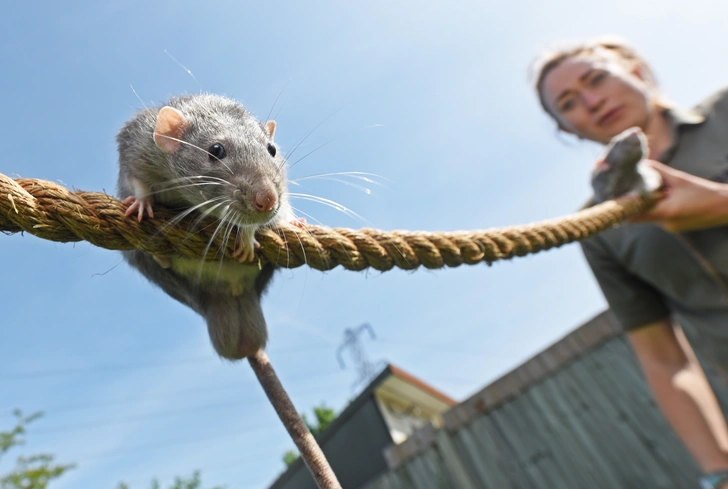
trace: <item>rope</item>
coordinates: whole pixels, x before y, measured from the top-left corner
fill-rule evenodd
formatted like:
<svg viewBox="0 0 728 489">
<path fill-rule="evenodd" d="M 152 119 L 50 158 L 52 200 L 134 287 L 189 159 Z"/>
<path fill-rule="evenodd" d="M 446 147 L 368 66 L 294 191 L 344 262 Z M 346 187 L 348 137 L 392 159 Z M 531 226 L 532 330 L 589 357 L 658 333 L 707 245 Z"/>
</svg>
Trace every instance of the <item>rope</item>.
<svg viewBox="0 0 728 489">
<path fill-rule="evenodd" d="M 270 261 L 280 267 L 295 268 L 305 264 L 317 270 L 330 270 L 339 265 L 349 270 L 360 271 L 370 267 L 382 272 L 397 267 L 411 271 L 421 266 L 430 269 L 496 261 L 538 252 L 590 237 L 651 207 L 659 197 L 641 198 L 626 196 L 588 208 L 567 216 L 525 225 L 474 231 L 436 232 L 357 230 L 308 225 L 302 228 L 283 224 L 276 230 L 267 228 L 259 230 L 256 236 L 261 247 L 256 253 L 259 259 Z M 155 207 L 155 218 L 145 217 L 142 222 L 124 215 L 126 206 L 115 198 L 104 193 L 71 191 L 53 182 L 33 179 L 12 179 L 0 173 L 0 232 L 10 233 L 27 232 L 43 239 L 60 242 L 87 241 L 99 247 L 114 250 L 138 249 L 157 255 L 179 254 L 193 258 L 220 259 L 222 253 L 230 260 L 234 249 L 234 236 L 224 243 L 220 233 L 209 243 L 217 226 L 210 220 L 199 221 L 199 216 L 189 216 L 176 222 L 178 213 Z"/>
<path fill-rule="evenodd" d="M 315 439 L 299 415 L 276 374 L 267 355 L 263 350 L 259 350 L 255 355 L 249 357 L 249 362 L 270 401 L 299 451 L 317 485 L 321 489 L 341 489 L 339 482 Z"/>
</svg>

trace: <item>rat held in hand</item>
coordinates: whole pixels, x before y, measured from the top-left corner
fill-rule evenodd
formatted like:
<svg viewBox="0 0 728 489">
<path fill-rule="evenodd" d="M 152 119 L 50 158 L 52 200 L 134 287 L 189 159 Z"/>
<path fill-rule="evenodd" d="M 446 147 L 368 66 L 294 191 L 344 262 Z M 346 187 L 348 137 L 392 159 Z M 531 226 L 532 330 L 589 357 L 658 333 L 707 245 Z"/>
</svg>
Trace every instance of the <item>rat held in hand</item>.
<svg viewBox="0 0 728 489">
<path fill-rule="evenodd" d="M 637 126 L 624 131 L 613 138 L 605 150 L 604 156 L 598 162 L 592 173 L 591 181 L 594 192 L 595 200 L 598 203 L 613 199 L 630 192 L 640 195 L 646 195 L 659 189 L 662 184 L 662 180 L 659 172 L 640 162 L 649 154 L 647 141 L 643 132 Z"/>
<path fill-rule="evenodd" d="M 282 222 L 296 223 L 287 195 L 286 164 L 273 140 L 276 126 L 275 121 L 259 122 L 238 102 L 221 96 L 202 94 L 173 98 L 164 106 L 143 110 L 124 125 L 117 137 L 119 152 L 118 196 L 128 205 L 127 216 L 141 220 L 147 215 L 152 217 L 156 205 L 181 211 L 180 217 L 195 211 L 218 220 L 215 232 L 225 238 L 236 236 L 235 260 L 207 261 L 179 256 L 155 256 L 136 250 L 123 252 L 125 260 L 172 297 L 192 308 L 206 319 L 212 344 L 219 355 L 232 360 L 250 356 L 266 345 L 267 328 L 259 301 L 273 275 L 275 267 L 269 263 L 260 268 L 257 262 L 253 263 L 254 249 L 259 246 L 254 237 L 256 229 Z"/>
</svg>

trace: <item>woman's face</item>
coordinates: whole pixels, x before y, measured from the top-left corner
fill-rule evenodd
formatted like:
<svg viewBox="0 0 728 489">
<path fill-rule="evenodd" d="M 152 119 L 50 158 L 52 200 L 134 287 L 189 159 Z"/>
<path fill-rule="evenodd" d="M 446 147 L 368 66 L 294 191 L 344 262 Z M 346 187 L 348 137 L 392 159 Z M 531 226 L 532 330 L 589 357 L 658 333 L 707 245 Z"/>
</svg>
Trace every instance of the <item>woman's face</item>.
<svg viewBox="0 0 728 489">
<path fill-rule="evenodd" d="M 584 54 L 566 59 L 550 71 L 543 80 L 542 88 L 545 104 L 563 129 L 584 138 L 606 144 L 616 135 L 626 129 L 636 126 L 645 129 L 653 111 L 653 106 L 648 85 L 634 73 L 628 71 L 625 64 L 619 62 L 608 55 Z"/>
</svg>

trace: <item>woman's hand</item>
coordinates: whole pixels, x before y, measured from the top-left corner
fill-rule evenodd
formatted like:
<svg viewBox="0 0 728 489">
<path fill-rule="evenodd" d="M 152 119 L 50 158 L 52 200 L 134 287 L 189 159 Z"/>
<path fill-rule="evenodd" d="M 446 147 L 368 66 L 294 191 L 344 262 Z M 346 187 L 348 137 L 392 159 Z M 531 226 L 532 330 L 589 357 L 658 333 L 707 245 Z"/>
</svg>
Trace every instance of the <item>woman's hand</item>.
<svg viewBox="0 0 728 489">
<path fill-rule="evenodd" d="M 711 181 L 685 173 L 653 160 L 645 160 L 644 162 L 659 172 L 663 179 L 663 186 L 660 191 L 665 195 L 652 209 L 633 218 L 628 222 L 650 222 L 657 224 L 670 231 L 677 232 L 720 226 L 728 224 L 728 185 Z"/>
</svg>

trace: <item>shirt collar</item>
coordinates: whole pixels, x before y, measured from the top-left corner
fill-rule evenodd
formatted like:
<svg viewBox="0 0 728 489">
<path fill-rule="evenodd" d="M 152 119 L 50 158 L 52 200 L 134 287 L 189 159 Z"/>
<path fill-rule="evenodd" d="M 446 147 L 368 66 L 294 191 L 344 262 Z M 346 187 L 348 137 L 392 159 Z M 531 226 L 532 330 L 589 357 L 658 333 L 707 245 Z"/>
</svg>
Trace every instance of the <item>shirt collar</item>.
<svg viewBox="0 0 728 489">
<path fill-rule="evenodd" d="M 670 106 L 665 109 L 664 110 L 663 114 L 672 122 L 674 126 L 693 125 L 698 125 L 702 123 L 706 120 L 706 116 L 700 111 L 696 109 L 686 109 L 675 106 Z"/>
<path fill-rule="evenodd" d="M 668 164 L 676 152 L 679 145 L 682 130 L 688 127 L 702 124 L 706 119 L 706 115 L 698 109 L 686 109 L 675 106 L 669 106 L 662 110 L 662 115 L 667 118 L 671 125 L 672 141 L 671 145 L 657 159 L 664 164 Z"/>
</svg>

